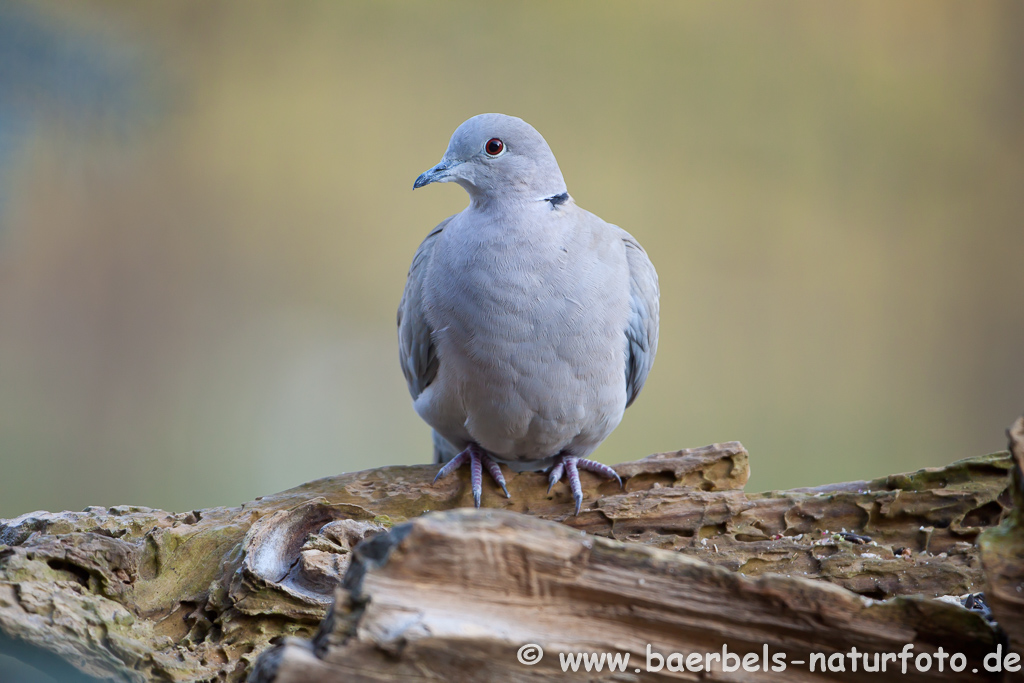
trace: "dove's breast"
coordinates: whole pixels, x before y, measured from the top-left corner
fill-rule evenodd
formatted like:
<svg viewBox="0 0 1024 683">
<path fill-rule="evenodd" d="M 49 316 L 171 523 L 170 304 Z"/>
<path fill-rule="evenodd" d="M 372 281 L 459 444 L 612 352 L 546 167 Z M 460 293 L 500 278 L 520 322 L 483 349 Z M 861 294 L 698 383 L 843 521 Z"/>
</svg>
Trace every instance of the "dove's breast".
<svg viewBox="0 0 1024 683">
<path fill-rule="evenodd" d="M 432 426 L 457 446 L 473 441 L 501 459 L 512 462 L 544 460 L 564 451 L 586 456 L 617 426 L 625 406 L 625 332 L 629 310 L 629 284 L 623 244 L 603 223 L 590 225 L 568 220 L 544 222 L 553 226 L 541 233 L 527 225 L 501 225 L 476 221 L 471 231 L 455 219 L 445 229 L 431 261 L 424 303 L 439 361 L 438 377 L 415 401 L 417 411 Z"/>
</svg>

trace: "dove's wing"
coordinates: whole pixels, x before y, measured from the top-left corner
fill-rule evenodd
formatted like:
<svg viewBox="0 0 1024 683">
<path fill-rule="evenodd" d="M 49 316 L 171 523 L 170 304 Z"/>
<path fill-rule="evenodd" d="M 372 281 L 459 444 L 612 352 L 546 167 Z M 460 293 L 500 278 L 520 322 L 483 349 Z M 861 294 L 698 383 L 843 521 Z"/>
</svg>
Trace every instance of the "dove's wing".
<svg viewBox="0 0 1024 683">
<path fill-rule="evenodd" d="M 417 249 L 410 268 L 404 293 L 398 309 L 397 318 L 400 362 L 410 393 L 415 400 L 437 376 L 439 363 L 432 337 L 432 331 L 425 317 L 423 307 L 423 283 L 437 238 L 450 220 L 450 217 L 432 230 Z"/>
<path fill-rule="evenodd" d="M 626 330 L 627 345 L 626 352 L 626 368 L 627 408 L 636 399 L 646 380 L 655 358 L 658 340 L 659 318 L 659 287 L 657 274 L 653 265 L 644 250 L 636 240 L 628 235 L 622 238 L 625 245 L 630 278 L 630 313 Z"/>
</svg>

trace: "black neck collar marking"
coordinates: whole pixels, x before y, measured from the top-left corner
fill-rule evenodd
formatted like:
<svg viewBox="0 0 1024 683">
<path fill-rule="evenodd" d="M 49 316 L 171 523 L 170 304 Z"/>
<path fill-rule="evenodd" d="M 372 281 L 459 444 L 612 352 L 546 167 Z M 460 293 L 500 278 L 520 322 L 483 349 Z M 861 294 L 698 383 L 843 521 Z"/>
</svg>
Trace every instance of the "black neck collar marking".
<svg viewBox="0 0 1024 683">
<path fill-rule="evenodd" d="M 563 193 L 549 197 L 544 200 L 551 203 L 553 209 L 564 203 L 568 201 L 569 197 L 568 192 L 563 192 Z"/>
</svg>

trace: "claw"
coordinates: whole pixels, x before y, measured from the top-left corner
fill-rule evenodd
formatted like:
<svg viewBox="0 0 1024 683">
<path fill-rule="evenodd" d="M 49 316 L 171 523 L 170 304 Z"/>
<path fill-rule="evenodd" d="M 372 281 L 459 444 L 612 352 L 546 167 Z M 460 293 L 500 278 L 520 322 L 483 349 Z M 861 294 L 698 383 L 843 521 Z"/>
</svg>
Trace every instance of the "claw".
<svg viewBox="0 0 1024 683">
<path fill-rule="evenodd" d="M 480 454 L 477 453 L 475 449 L 470 449 L 471 484 L 472 491 L 476 508 L 481 507 L 482 485 L 482 464 Z"/>
<path fill-rule="evenodd" d="M 512 498 L 507 488 L 506 482 L 504 478 L 499 465 L 491 458 L 485 454 L 481 454 L 481 459 L 483 463 L 488 469 L 488 471 L 492 478 L 502 489 L 507 499 L 508 498 Z"/>
<path fill-rule="evenodd" d="M 551 468 L 549 475 L 549 484 L 548 492 L 549 494 L 555 483 L 556 483 L 562 478 L 564 470 L 564 463 L 560 460 Z"/>
<path fill-rule="evenodd" d="M 468 461 L 470 465 L 471 477 L 471 488 L 476 508 L 481 507 L 482 485 L 482 470 L 485 465 L 489 473 L 496 483 L 501 487 L 507 498 L 511 498 L 507 485 L 499 465 L 481 449 L 476 444 L 472 444 L 443 466 L 442 466 L 435 477 L 434 482 L 449 475 Z"/>
<path fill-rule="evenodd" d="M 578 458 L 574 456 L 565 456 L 563 460 L 568 481 L 576 504 L 575 509 L 575 514 L 578 515 L 581 509 L 583 500 L 582 489 L 578 471 Z"/>
<path fill-rule="evenodd" d="M 469 457 L 469 453 L 468 449 L 460 453 L 439 469 L 433 481 L 434 484 L 439 479 L 447 476 L 464 464 Z"/>
<path fill-rule="evenodd" d="M 578 468 L 596 473 L 604 476 L 610 479 L 614 479 L 618 482 L 620 489 L 623 488 L 623 483 L 621 478 L 615 470 L 609 466 L 593 460 L 587 459 L 580 459 L 577 463 Z"/>
<path fill-rule="evenodd" d="M 622 489 L 623 485 L 622 479 L 613 468 L 593 460 L 583 459 L 576 456 L 562 455 L 552 467 L 549 473 L 549 494 L 554 484 L 566 473 L 576 506 L 575 511 L 576 516 L 580 513 L 583 501 L 582 488 L 579 476 L 579 470 L 587 470 L 617 481 Z"/>
</svg>

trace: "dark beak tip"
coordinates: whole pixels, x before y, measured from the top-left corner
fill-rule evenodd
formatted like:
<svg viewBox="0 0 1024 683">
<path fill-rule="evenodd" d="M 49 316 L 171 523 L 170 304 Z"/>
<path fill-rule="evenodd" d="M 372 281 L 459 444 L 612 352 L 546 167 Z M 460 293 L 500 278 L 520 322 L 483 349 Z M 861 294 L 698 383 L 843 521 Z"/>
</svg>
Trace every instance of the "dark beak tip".
<svg viewBox="0 0 1024 683">
<path fill-rule="evenodd" d="M 414 183 L 413 188 L 414 190 L 435 182 L 445 182 L 449 175 L 447 172 L 458 162 L 443 161 L 420 175 Z"/>
</svg>

